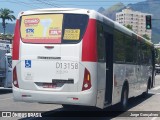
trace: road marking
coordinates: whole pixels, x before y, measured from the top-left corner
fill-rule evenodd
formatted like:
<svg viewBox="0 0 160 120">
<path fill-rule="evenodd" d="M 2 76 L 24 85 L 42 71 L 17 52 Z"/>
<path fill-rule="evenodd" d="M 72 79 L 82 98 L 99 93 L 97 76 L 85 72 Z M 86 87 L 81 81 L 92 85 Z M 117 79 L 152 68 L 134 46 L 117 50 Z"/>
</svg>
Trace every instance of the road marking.
<svg viewBox="0 0 160 120">
<path fill-rule="evenodd" d="M 150 90 L 156 90 L 160 89 L 160 86 L 158 86 L 152 89 Z"/>
<path fill-rule="evenodd" d="M 155 120 L 159 117 L 154 117 L 150 120 Z"/>
<path fill-rule="evenodd" d="M 0 87 L 0 89 L 4 89 L 11 90 L 13 88 L 8 88 Z"/>
<path fill-rule="evenodd" d="M 152 92 L 148 92 L 149 94 L 160 95 L 160 93 Z"/>
<path fill-rule="evenodd" d="M 13 98 L 11 96 L 10 98 L 0 99 L 0 101 L 11 99 Z"/>
</svg>

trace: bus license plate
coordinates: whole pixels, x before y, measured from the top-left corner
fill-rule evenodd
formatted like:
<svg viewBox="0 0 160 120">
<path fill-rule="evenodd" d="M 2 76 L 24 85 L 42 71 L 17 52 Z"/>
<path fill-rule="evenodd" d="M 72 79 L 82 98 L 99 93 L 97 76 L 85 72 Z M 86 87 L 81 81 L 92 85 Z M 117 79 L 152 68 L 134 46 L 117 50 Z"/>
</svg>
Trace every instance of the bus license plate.
<svg viewBox="0 0 160 120">
<path fill-rule="evenodd" d="M 56 88 L 56 84 L 50 83 L 43 83 L 43 88 Z"/>
</svg>

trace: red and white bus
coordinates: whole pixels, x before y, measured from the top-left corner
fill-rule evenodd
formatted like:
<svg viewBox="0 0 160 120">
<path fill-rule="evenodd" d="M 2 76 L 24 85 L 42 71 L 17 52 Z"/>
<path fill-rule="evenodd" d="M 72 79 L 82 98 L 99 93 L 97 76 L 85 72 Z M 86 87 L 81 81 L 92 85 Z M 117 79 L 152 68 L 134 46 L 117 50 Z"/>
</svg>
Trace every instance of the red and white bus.
<svg viewBox="0 0 160 120">
<path fill-rule="evenodd" d="M 16 24 L 13 46 L 13 91 L 14 99 L 18 101 L 31 102 L 37 102 L 61 104 L 65 107 L 73 105 L 94 106 L 102 108 L 121 102 L 122 108 L 126 108 L 127 104 L 128 98 L 139 95 L 143 93 L 147 93 L 150 88 L 154 86 L 154 48 L 152 43 L 143 38 L 119 24 L 115 22 L 103 15 L 93 10 L 70 8 L 57 8 L 55 9 L 40 9 L 22 12 L 18 16 Z"/>
</svg>

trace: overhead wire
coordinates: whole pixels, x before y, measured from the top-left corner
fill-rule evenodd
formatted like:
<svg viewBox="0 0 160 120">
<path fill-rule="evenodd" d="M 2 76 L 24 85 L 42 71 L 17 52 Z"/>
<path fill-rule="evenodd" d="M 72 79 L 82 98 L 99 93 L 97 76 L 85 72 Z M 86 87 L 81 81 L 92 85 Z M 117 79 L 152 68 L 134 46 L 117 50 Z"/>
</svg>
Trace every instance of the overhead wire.
<svg viewBox="0 0 160 120">
<path fill-rule="evenodd" d="M 31 8 L 41 8 L 45 6 L 54 7 L 58 7 L 77 6 L 77 7 L 82 6 L 82 7 L 84 6 L 86 7 L 87 6 L 89 7 L 94 6 L 92 7 L 96 6 L 100 6 L 101 8 L 102 4 L 97 4 L 97 2 L 99 2 L 108 3 L 108 4 L 104 5 L 107 6 L 111 6 L 109 3 L 111 3 L 112 1 L 112 3 L 123 2 L 123 3 L 127 2 L 131 2 L 133 1 L 125 0 L 120 0 L 122 1 L 114 0 L 95 0 L 91 2 L 90 1 L 76 0 L 77 1 L 73 0 L 66 0 L 68 1 L 62 0 L 44 0 L 46 1 L 40 0 L 32 0 L 29 2 L 24 2 L 20 0 L 15 1 L 9 0 L 0 0 L 0 2 L 8 2 L 20 5 L 20 4 Z M 143 2 L 145 1 L 136 0 L 133 2 L 139 2 L 139 4 L 135 4 L 139 6 L 142 5 L 150 5 L 146 3 Z M 159 5 L 160 3 L 160 2 L 154 1 L 152 1 L 152 5 L 153 4 L 155 4 Z M 118 6 L 122 6 L 123 5 L 118 5 L 114 4 L 116 5 L 113 4 L 112 6 Z M 42 3 L 44 6 L 40 6 Z M 149 2 L 148 0 L 148 3 L 151 2 L 150 0 Z M 80 3 L 81 1 L 81 5 Z M 38 3 L 38 7 L 37 5 Z"/>
<path fill-rule="evenodd" d="M 49 3 L 39 0 L 35 0 L 41 3 L 46 5 L 50 6 L 54 7 L 52 6 L 57 7 L 62 7 L 60 5 L 53 3 Z"/>
<path fill-rule="evenodd" d="M 5 0 L 1 1 L 0 2 L 6 2 L 13 3 L 18 5 L 22 5 L 32 8 L 41 8 L 32 4 L 27 3 L 20 1 L 17 0 L 17 1 L 6 0 L 4 1 Z"/>
<path fill-rule="evenodd" d="M 51 5 L 53 4 L 51 3 L 56 4 L 64 6 L 90 6 L 88 7 L 93 6 L 102 6 L 102 4 L 97 4 L 97 1 L 99 3 L 100 2 L 109 3 L 113 2 L 112 3 L 116 2 L 114 3 L 120 2 L 124 2 L 122 3 L 127 2 L 131 2 L 133 1 L 126 0 L 118 1 L 110 0 L 102 1 L 104 0 L 91 1 L 93 2 L 89 1 L 84 0 L 86 1 L 84 1 L 80 0 L 82 1 L 78 0 L 79 1 L 75 0 L 77 1 L 73 0 L 66 0 L 68 1 L 61 0 L 46 0 L 49 1 L 50 6 Z M 137 1 L 136 0 L 133 2 L 141 2 L 140 3 L 136 5 L 149 5 L 142 2 L 144 1 L 141 1 L 137 0 Z M 160 2 L 152 2 L 152 4 L 160 4 Z M 110 4 L 106 4 L 105 6 L 112 6 Z M 41 1 L 39 0 L 32 0 L 35 1 Z M 120 5 L 113 5 L 116 6 L 122 6 Z M 52 2 L 54 1 L 54 3 Z M 81 1 L 81 5 L 80 3 Z M 89 4 L 86 4 L 87 3 Z"/>
</svg>

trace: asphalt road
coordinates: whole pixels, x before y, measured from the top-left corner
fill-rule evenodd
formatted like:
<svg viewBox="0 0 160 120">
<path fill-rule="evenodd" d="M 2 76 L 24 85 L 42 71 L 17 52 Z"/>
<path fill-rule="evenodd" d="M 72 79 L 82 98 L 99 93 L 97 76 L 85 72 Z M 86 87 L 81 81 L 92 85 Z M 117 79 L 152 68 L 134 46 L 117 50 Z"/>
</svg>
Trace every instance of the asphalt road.
<svg viewBox="0 0 160 120">
<path fill-rule="evenodd" d="M 156 78 L 155 86 L 156 87 L 151 90 L 149 90 L 149 95 L 145 98 L 144 99 L 141 95 L 135 98 L 131 98 L 129 101 L 128 111 L 124 112 L 120 112 L 116 110 L 117 106 L 117 105 L 109 107 L 109 108 L 102 110 L 97 109 L 93 108 L 88 108 L 68 109 L 64 109 L 61 105 L 51 104 L 30 103 L 19 102 L 15 102 L 13 99 L 12 95 L 12 91 L 13 90 L 9 89 L 0 88 L 0 111 L 27 111 L 36 111 L 34 112 L 42 111 L 41 115 L 46 117 L 38 118 L 25 118 L 25 113 L 23 113 L 24 117 L 23 118 L 19 117 L 11 118 L 0 118 L 0 119 L 15 120 L 19 119 L 24 120 L 42 120 L 48 118 L 46 119 L 53 120 L 61 119 L 76 120 L 86 119 L 99 120 L 108 120 L 106 119 L 113 120 L 145 120 L 160 120 L 160 75 L 157 75 Z M 140 117 L 128 117 L 132 115 L 133 116 L 142 116 Z M 152 115 L 149 117 L 141 117 L 147 115 L 148 115 Z M 77 116 L 77 115 L 81 117 L 67 117 L 70 116 Z M 86 116 L 93 116 L 95 117 L 83 117 Z M 159 117 L 156 116 L 158 113 Z M 37 115 L 39 115 L 38 112 Z M 58 116 L 63 116 L 61 117 Z"/>
</svg>

